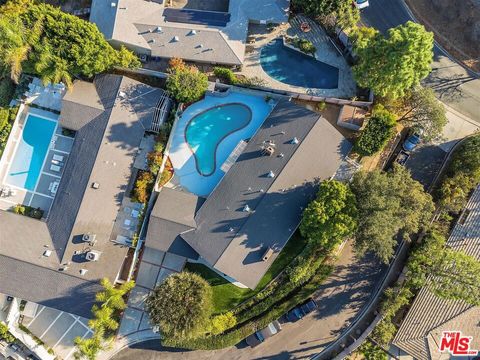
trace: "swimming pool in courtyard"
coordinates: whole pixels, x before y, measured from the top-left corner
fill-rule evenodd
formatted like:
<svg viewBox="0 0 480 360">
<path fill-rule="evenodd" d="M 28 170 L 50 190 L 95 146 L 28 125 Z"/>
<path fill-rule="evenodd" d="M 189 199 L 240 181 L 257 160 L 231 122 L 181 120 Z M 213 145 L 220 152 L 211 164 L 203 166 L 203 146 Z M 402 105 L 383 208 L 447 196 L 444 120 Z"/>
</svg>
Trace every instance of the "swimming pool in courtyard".
<svg viewBox="0 0 480 360">
<path fill-rule="evenodd" d="M 43 166 L 44 161 L 57 126 L 57 121 L 28 113 L 24 127 L 6 178 L 6 182 L 17 187 L 33 191 L 36 185 Z"/>
<path fill-rule="evenodd" d="M 206 196 L 210 193 L 223 177 L 228 166 L 222 166 L 231 160 L 230 156 L 242 140 L 246 140 L 252 137 L 272 110 L 274 102 L 267 102 L 263 96 L 252 95 L 242 92 L 232 91 L 227 94 L 207 94 L 205 98 L 189 106 L 180 116 L 172 132 L 169 154 L 175 173 L 175 177 L 182 187 L 199 196 Z"/>
<path fill-rule="evenodd" d="M 268 75 L 274 79 L 287 84 L 307 88 L 330 89 L 338 88 L 339 69 L 335 67 L 322 62 L 310 56 L 284 46 L 282 39 L 277 39 L 262 47 L 260 54 L 260 62 L 263 69 Z"/>
<path fill-rule="evenodd" d="M 219 144 L 224 138 L 248 125 L 252 117 L 252 110 L 247 106 L 240 103 L 232 103 L 228 104 L 222 104 L 207 110 L 193 117 L 186 126 L 185 134 L 186 140 L 194 155 L 196 163 L 197 169 L 202 176 L 209 176 L 214 172 L 216 167 L 216 151 Z"/>
</svg>

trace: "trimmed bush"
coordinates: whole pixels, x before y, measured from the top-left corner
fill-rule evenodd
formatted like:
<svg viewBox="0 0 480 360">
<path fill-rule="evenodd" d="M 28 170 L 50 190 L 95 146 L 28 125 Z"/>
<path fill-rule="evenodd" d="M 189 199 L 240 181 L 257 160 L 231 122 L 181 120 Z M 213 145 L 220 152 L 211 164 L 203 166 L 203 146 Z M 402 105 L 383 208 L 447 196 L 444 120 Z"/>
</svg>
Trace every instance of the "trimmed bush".
<svg viewBox="0 0 480 360">
<path fill-rule="evenodd" d="M 0 80 L 0 107 L 4 107 L 8 106 L 12 99 L 13 99 L 15 91 L 15 84 L 8 78 L 4 78 Z"/>
<path fill-rule="evenodd" d="M 382 107 L 375 109 L 365 128 L 361 134 L 354 147 L 354 151 L 363 156 L 370 156 L 382 150 L 394 134 L 394 130 L 396 122 L 395 115 L 386 110 Z"/>
<path fill-rule="evenodd" d="M 2 131 L 8 123 L 10 118 L 10 112 L 8 108 L 0 108 L 0 131 Z"/>
<path fill-rule="evenodd" d="M 188 66 L 180 59 L 172 59 L 170 62 L 170 66 L 167 71 L 169 75 L 166 82 L 166 88 L 169 94 L 179 102 L 184 103 L 190 103 L 199 100 L 204 94 L 208 87 L 208 80 L 207 75 L 199 71 L 197 67 L 193 66 Z"/>
<path fill-rule="evenodd" d="M 214 70 L 214 75 L 218 78 L 225 81 L 227 83 L 233 85 L 237 84 L 238 82 L 237 76 L 234 74 L 232 70 L 227 68 L 221 67 L 215 67 Z"/>
</svg>

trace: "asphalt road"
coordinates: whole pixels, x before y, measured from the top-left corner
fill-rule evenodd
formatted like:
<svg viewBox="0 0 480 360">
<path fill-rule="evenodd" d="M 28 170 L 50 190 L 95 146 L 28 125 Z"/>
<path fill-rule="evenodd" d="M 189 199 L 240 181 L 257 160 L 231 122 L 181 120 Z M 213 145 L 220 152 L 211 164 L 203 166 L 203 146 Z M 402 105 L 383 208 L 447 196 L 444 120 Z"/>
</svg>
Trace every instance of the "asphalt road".
<svg viewBox="0 0 480 360">
<path fill-rule="evenodd" d="M 431 87 L 436 93 L 440 100 L 480 124 L 480 79 L 449 58 L 448 54 L 443 51 L 439 46 L 435 45 L 434 50 L 434 61 L 432 65 L 433 71 L 424 81 L 424 85 Z M 412 19 L 402 0 L 369 0 L 370 6 L 362 11 L 362 20 L 366 25 L 374 27 L 384 33 L 390 28 L 404 23 Z M 472 46 L 480 46 L 480 44 L 472 44 Z"/>
<path fill-rule="evenodd" d="M 282 331 L 262 344 L 253 349 L 242 343 L 237 346 L 217 351 L 201 351 L 187 352 L 174 349 L 162 348 L 158 341 L 150 341 L 132 346 L 116 355 L 113 359 L 120 360 L 126 360 L 138 358 L 145 360 L 163 359 L 172 360 L 233 359 L 237 360 L 290 359 L 306 359 L 319 352 L 338 337 L 363 307 L 373 294 L 375 288 L 385 273 L 387 267 L 381 265 L 372 257 L 357 258 L 353 253 L 350 244 L 346 244 L 339 257 L 334 272 L 320 288 L 315 297 L 319 305 L 319 309 L 296 323 L 284 322 Z"/>
</svg>

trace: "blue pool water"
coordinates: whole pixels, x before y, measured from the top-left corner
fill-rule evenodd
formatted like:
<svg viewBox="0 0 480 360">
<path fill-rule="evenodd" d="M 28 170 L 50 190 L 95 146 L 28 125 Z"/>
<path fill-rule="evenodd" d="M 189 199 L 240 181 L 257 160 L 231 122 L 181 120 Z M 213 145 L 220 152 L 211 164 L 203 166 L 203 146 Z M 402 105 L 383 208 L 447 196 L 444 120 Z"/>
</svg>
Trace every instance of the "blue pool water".
<svg viewBox="0 0 480 360">
<path fill-rule="evenodd" d="M 56 127 L 56 121 L 50 120 L 30 114 L 28 114 L 21 138 L 17 148 L 7 176 L 7 182 L 18 187 L 33 191 L 41 171 L 43 163 Z"/>
<path fill-rule="evenodd" d="M 284 46 L 282 39 L 278 39 L 262 47 L 260 55 L 260 62 L 263 69 L 269 76 L 279 81 L 290 85 L 308 88 L 333 89 L 338 87 L 338 82 L 339 72 L 338 68 L 332 66 L 317 60 L 312 57 Z"/>
<path fill-rule="evenodd" d="M 195 158 L 197 169 L 201 175 L 208 176 L 214 173 L 216 166 L 216 151 L 219 144 L 225 137 L 245 127 L 250 123 L 252 116 L 252 112 L 248 106 L 238 103 L 232 103 L 230 104 L 223 104 L 204 111 L 192 118 L 187 125 L 185 132 L 185 138 L 193 153 Z"/>
<path fill-rule="evenodd" d="M 171 142 L 169 156 L 173 166 L 177 180 L 184 189 L 200 196 L 208 196 L 226 174 L 222 167 L 238 144 L 242 141 L 252 137 L 272 110 L 274 103 L 265 101 L 265 97 L 251 94 L 241 91 L 230 91 L 218 96 L 207 93 L 203 99 L 192 104 L 185 109 L 178 119 L 172 131 L 170 138 Z"/>
</svg>

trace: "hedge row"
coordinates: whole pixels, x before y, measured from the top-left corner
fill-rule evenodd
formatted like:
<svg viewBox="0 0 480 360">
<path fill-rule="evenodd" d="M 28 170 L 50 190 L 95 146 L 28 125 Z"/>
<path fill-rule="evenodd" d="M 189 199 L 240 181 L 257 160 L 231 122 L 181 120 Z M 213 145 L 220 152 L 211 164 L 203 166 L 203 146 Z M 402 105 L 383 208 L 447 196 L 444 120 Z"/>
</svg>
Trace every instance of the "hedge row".
<svg viewBox="0 0 480 360">
<path fill-rule="evenodd" d="M 192 339 L 178 339 L 166 338 L 162 340 L 162 345 L 170 347 L 182 348 L 194 350 L 213 350 L 233 346 L 235 345 L 259 329 L 266 327 L 271 321 L 276 320 L 292 308 L 309 298 L 319 287 L 332 272 L 334 266 L 328 265 L 321 265 L 312 278 L 307 282 L 299 287 L 287 297 L 278 302 L 265 313 L 252 319 L 248 322 L 235 329 L 220 335 L 202 338 Z"/>
</svg>

